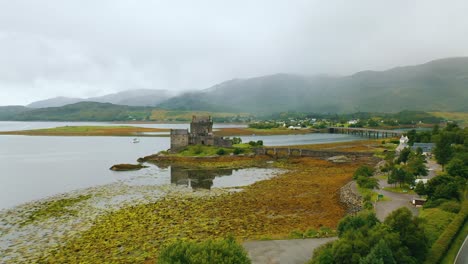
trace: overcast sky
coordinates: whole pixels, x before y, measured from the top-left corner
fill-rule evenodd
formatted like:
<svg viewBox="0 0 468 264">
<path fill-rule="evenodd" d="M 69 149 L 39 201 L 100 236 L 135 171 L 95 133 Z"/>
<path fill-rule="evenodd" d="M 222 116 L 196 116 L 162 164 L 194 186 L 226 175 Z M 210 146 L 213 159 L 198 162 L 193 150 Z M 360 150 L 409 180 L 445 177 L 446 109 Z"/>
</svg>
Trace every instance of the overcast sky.
<svg viewBox="0 0 468 264">
<path fill-rule="evenodd" d="M 279 73 L 347 75 L 364 69 L 382 70 L 401 65 L 418 64 L 442 57 L 468 56 L 468 1 L 366 0 L 344 1 L 283 0 L 184 1 L 78 0 L 0 0 L 0 105 L 21 104 L 57 96 L 87 97 L 136 88 L 167 89 L 175 92 L 206 88 L 228 79 L 243 78 Z"/>
</svg>

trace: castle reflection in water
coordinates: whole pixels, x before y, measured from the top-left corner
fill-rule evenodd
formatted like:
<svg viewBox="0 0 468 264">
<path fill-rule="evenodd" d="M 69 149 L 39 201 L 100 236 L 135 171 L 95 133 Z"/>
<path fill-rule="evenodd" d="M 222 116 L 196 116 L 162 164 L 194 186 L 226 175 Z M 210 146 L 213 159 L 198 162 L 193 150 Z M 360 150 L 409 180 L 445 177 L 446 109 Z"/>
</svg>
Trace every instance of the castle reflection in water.
<svg viewBox="0 0 468 264">
<path fill-rule="evenodd" d="M 234 170 L 230 169 L 218 169 L 214 170 L 198 169 L 190 169 L 182 167 L 176 166 L 171 166 L 171 183 L 173 184 L 186 186 L 193 189 L 210 189 L 213 185 L 213 180 L 217 177 L 227 176 L 231 176 Z"/>
</svg>

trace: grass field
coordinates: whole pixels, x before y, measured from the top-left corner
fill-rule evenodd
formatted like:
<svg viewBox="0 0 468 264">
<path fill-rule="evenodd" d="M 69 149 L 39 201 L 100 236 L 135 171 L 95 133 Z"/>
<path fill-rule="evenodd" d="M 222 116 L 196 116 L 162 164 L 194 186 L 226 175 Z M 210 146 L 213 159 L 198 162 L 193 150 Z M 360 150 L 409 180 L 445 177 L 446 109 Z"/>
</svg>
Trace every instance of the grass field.
<svg viewBox="0 0 468 264">
<path fill-rule="evenodd" d="M 32 130 L 16 131 L 0 132 L 0 134 L 9 135 L 20 135 L 43 136 L 133 136 L 140 135 L 140 133 L 151 132 L 168 132 L 170 129 L 164 129 L 148 128 L 129 126 L 64 126 L 53 128 Z"/>
<path fill-rule="evenodd" d="M 226 113 L 199 111 L 195 112 L 191 111 L 181 111 L 159 110 L 153 110 L 150 119 L 157 121 L 188 121 L 192 120 L 192 116 L 210 116 L 213 118 L 228 118 L 243 117 L 247 117 L 251 114 L 241 113 Z"/>
<path fill-rule="evenodd" d="M 451 121 L 455 121 L 460 125 L 465 127 L 468 126 L 468 113 L 462 112 L 430 112 L 430 114 L 434 115 L 434 116 L 443 118 Z"/>
</svg>

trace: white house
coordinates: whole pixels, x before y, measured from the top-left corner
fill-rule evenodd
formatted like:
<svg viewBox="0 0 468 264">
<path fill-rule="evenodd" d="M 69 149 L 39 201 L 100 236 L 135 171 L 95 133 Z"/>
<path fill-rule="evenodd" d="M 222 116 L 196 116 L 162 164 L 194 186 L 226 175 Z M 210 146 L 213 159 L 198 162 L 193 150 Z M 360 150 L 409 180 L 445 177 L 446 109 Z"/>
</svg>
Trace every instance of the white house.
<svg viewBox="0 0 468 264">
<path fill-rule="evenodd" d="M 402 151 L 404 148 L 408 147 L 408 144 L 409 140 L 407 136 L 403 136 L 403 134 L 400 139 L 400 143 L 398 147 L 396 148 L 396 152 L 398 153 Z"/>
</svg>

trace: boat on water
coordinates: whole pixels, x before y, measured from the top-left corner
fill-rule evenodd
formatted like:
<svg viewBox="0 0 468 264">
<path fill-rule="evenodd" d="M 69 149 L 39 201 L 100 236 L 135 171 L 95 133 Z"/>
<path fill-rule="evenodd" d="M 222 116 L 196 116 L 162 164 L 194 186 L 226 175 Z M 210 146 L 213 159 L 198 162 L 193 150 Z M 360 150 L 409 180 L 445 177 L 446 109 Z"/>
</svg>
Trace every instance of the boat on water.
<svg viewBox="0 0 468 264">
<path fill-rule="evenodd" d="M 133 143 L 138 143 L 141 141 L 137 138 L 134 138 L 133 141 Z"/>
</svg>

